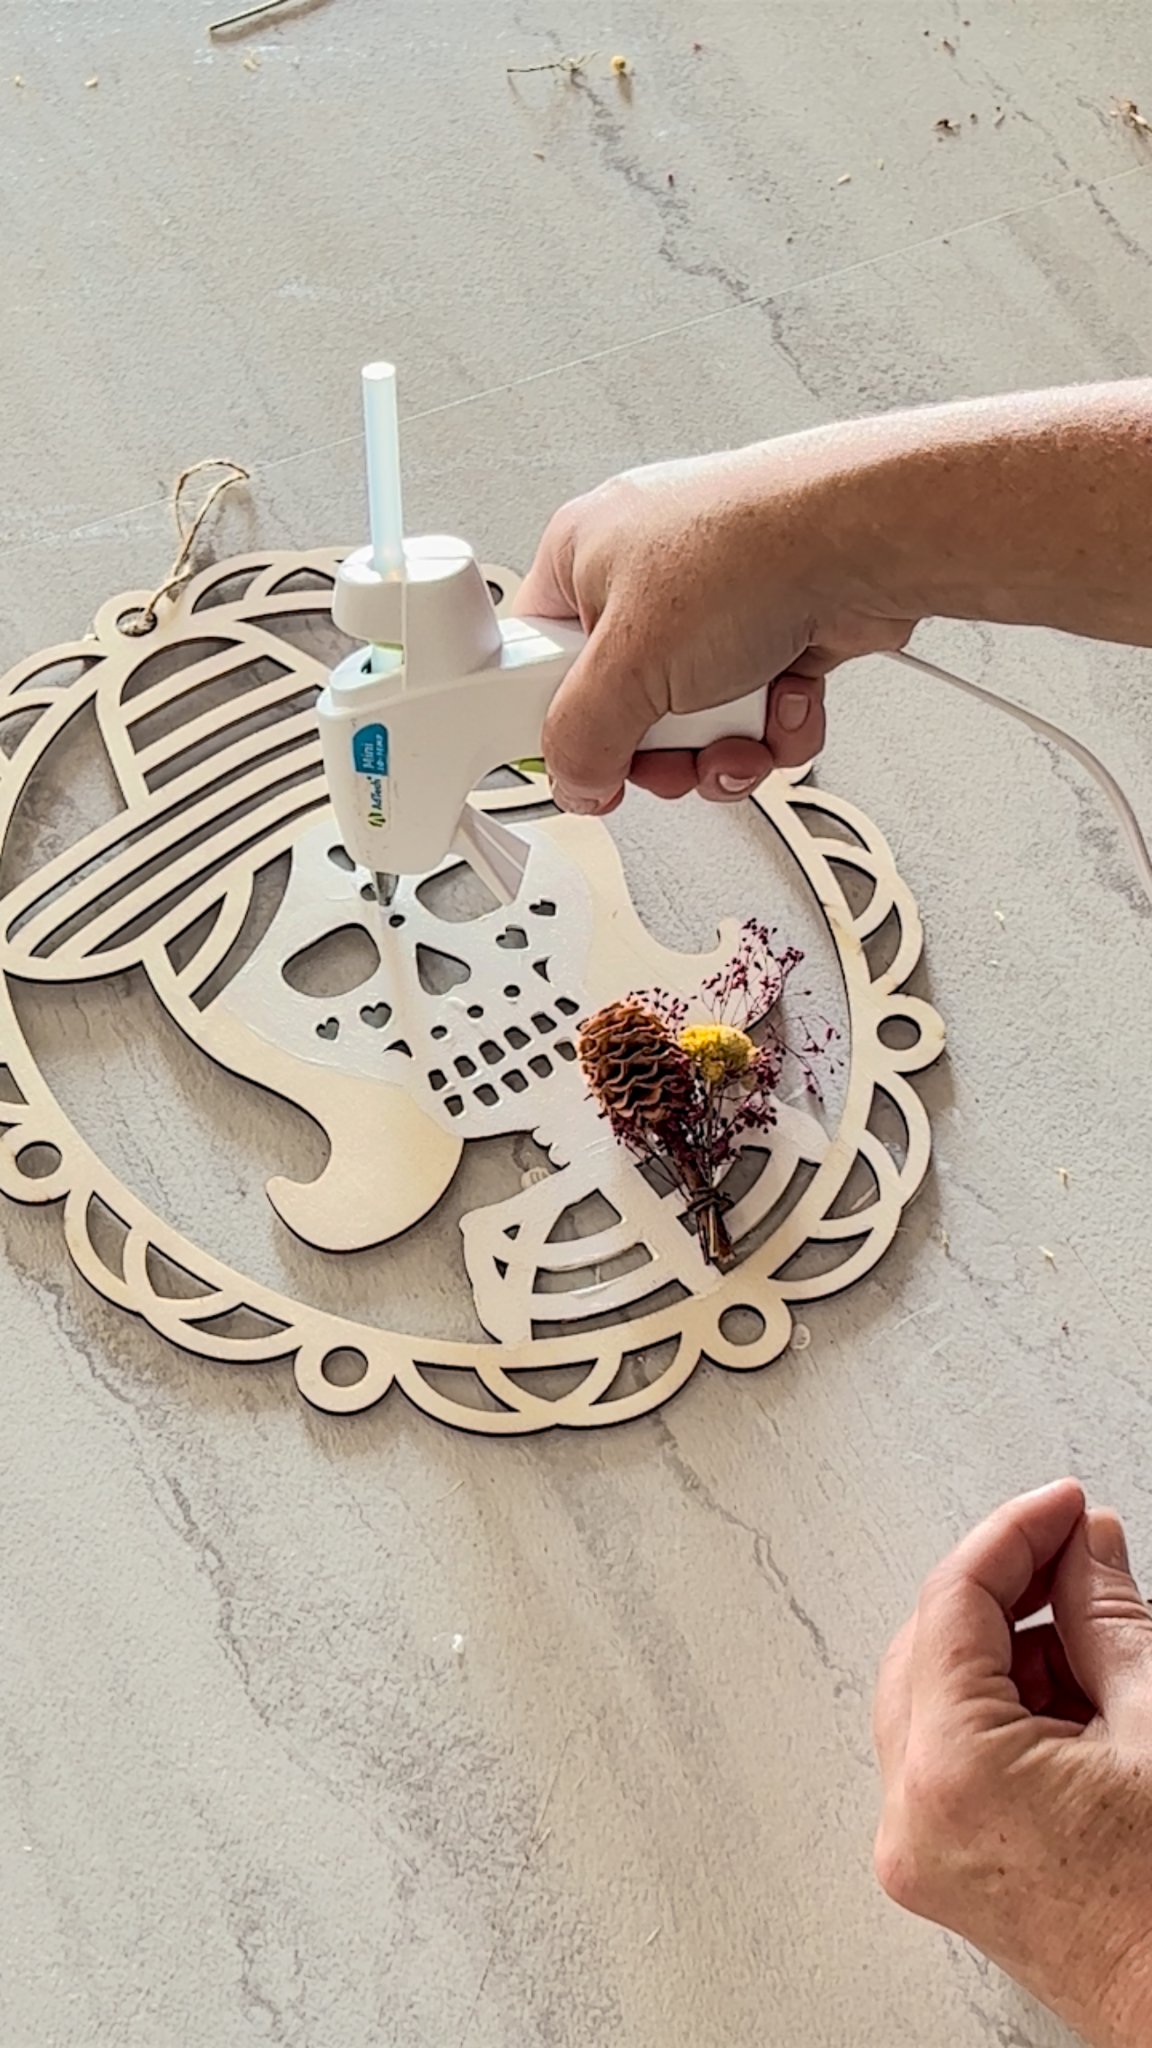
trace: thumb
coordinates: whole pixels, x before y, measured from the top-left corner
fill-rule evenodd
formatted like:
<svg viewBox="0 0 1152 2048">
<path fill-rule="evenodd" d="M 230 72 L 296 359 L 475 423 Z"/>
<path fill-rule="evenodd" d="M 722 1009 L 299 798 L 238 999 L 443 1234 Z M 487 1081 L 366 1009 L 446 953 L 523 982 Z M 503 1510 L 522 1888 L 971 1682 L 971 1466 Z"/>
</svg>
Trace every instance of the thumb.
<svg viewBox="0 0 1152 2048">
<path fill-rule="evenodd" d="M 1117 1727 L 1134 1716 L 1145 1726 L 1152 1711 L 1152 1616 L 1131 1573 L 1123 1527 L 1113 1509 L 1093 1509 L 1086 1514 L 1068 1542 L 1056 1574 L 1052 1592 L 1053 1615 L 1073 1673 L 1083 1692 L 1108 1722 Z"/>
<path fill-rule="evenodd" d="M 609 806 L 621 791 L 639 741 L 668 707 L 656 701 L 648 666 L 638 659 L 608 607 L 554 698 L 544 729 L 543 746 L 557 802 L 565 809 L 592 814 Z"/>
</svg>

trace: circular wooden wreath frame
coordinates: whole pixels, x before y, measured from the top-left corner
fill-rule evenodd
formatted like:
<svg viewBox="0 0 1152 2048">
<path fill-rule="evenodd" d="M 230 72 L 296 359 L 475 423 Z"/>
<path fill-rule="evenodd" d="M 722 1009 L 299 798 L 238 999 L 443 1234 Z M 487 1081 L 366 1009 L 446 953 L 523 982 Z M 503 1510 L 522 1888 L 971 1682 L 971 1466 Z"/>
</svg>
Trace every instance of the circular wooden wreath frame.
<svg viewBox="0 0 1152 2048">
<path fill-rule="evenodd" d="M 758 1369 L 780 1356 L 792 1334 L 791 1306 L 839 1292 L 868 1272 L 885 1252 L 928 1167 L 931 1135 L 926 1110 L 907 1078 L 941 1055 L 945 1033 L 936 1010 L 904 989 L 923 947 L 919 914 L 882 835 L 852 804 L 806 784 L 803 771 L 771 775 L 752 798 L 796 859 L 827 921 L 847 991 L 850 1070 L 839 1127 L 810 1183 L 765 1241 L 706 1294 L 597 1332 L 535 1340 L 514 1352 L 492 1342 L 443 1342 L 382 1329 L 312 1307 L 246 1278 L 169 1226 L 105 1167 L 56 1101 L 27 1044 L 12 1001 L 9 963 L 0 952 L 0 1054 L 21 1099 L 0 1102 L 0 1190 L 21 1204 L 63 1203 L 66 1246 L 78 1270 L 98 1292 L 189 1352 L 235 1364 L 292 1360 L 298 1389 L 316 1408 L 344 1414 L 366 1409 L 397 1385 L 419 1409 L 444 1423 L 491 1435 L 518 1435 L 554 1427 L 585 1428 L 626 1421 L 658 1407 L 685 1384 L 703 1358 L 729 1369 Z M 146 639 L 125 633 L 143 593 L 126 593 L 102 608 L 93 635 L 31 656 L 0 681 L 0 725 L 33 712 L 35 722 L 0 763 L 0 854 L 4 852 L 16 804 L 37 764 L 76 713 L 93 700 L 97 678 L 112 662 L 123 677 L 158 649 L 226 627 L 229 636 L 267 654 L 270 619 L 320 611 L 342 550 L 251 554 L 216 563 L 188 583 Z M 612 1397 L 625 1358 L 672 1343 L 671 1354 L 650 1382 Z M 849 1246 L 840 1264 L 813 1277 L 789 1277 L 785 1268 L 813 1240 Z M 427 1378 L 428 1369 L 473 1375 L 498 1405 L 482 1408 L 452 1398 Z M 869 1124 L 881 1097 L 895 1106 L 907 1135 L 898 1161 Z M 91 1226 L 102 1205 L 124 1228 L 118 1271 L 97 1248 Z M 583 1366 L 579 1381 L 554 1398 L 521 1385 L 520 1375 Z M 153 1252 L 190 1277 L 202 1291 L 173 1297 L 157 1289 L 150 1265 Z M 869 1167 L 875 1190 L 860 1208 L 834 1213 L 857 1160 Z M 890 918 L 898 928 L 889 964 L 874 973 L 865 943 Z M 364 1360 L 364 1374 L 351 1385 L 334 1384 L 324 1367 L 350 1351 Z M 838 872 L 847 868 L 872 886 L 865 906 L 853 914 Z M 259 1334 L 222 1335 L 221 1323 L 242 1308 L 267 1327 Z M 732 1310 L 754 1311 L 733 1324 L 758 1331 L 747 1343 L 724 1333 Z M 496 790 L 487 798 L 495 809 L 524 803 L 516 790 Z M 913 1041 L 898 1048 L 882 1036 L 897 1021 Z M 50 671 L 80 663 L 80 677 L 54 685 Z M 213 600 L 214 589 L 246 579 L 239 597 Z M 38 1173 L 44 1148 L 58 1156 L 51 1171 Z M 6 948 L 10 918 L 0 928 Z"/>
</svg>

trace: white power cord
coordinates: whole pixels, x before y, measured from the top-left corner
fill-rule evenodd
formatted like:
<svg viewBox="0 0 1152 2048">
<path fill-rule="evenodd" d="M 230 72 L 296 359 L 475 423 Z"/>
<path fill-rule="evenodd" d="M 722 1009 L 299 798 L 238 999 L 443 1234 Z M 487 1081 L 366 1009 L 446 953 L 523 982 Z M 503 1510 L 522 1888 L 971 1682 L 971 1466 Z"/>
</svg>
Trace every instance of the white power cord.
<svg viewBox="0 0 1152 2048">
<path fill-rule="evenodd" d="M 1047 719 L 983 686 L 953 673 L 922 657 L 903 651 L 893 651 L 891 658 L 935 680 L 949 684 L 978 700 L 1006 713 L 1029 727 L 1034 733 L 1054 743 L 1080 763 L 1100 786 L 1117 814 L 1129 844 L 1137 871 L 1148 899 L 1152 904 L 1152 854 L 1128 797 L 1108 768 L 1080 741 Z"/>
</svg>

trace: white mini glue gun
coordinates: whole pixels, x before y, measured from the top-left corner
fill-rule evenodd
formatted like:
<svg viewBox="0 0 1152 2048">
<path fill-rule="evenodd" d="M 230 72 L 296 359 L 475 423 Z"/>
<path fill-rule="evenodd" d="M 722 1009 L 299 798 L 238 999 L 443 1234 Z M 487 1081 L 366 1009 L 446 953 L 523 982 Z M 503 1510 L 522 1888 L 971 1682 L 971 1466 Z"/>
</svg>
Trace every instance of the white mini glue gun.
<svg viewBox="0 0 1152 2048">
<path fill-rule="evenodd" d="M 333 600 L 333 620 L 364 646 L 334 668 L 317 706 L 325 768 L 335 815 L 348 855 L 373 874 L 380 905 L 391 903 L 398 876 L 429 873 L 454 851 L 471 865 L 500 900 L 511 903 L 519 889 L 529 853 L 525 841 L 468 800 L 485 775 L 503 764 L 538 755 L 547 710 L 586 639 L 576 622 L 497 616 L 491 592 L 467 542 L 441 535 L 404 539 L 402 520 L 395 373 L 390 364 L 374 364 L 363 371 L 372 542 L 340 564 Z M 722 737 L 763 738 L 767 691 L 761 689 L 737 701 L 700 714 L 666 715 L 647 733 L 641 748 L 701 748 Z"/>
</svg>

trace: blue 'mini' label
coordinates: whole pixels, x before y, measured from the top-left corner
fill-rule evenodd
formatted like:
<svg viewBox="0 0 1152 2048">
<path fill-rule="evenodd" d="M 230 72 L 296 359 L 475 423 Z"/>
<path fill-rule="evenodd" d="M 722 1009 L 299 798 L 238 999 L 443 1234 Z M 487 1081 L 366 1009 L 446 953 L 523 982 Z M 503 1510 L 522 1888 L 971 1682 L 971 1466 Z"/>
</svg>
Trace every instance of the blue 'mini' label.
<svg viewBox="0 0 1152 2048">
<path fill-rule="evenodd" d="M 362 727 L 354 733 L 352 742 L 354 766 L 357 773 L 368 776 L 379 777 L 388 775 L 389 749 L 388 730 L 384 725 L 377 723 Z"/>
</svg>

